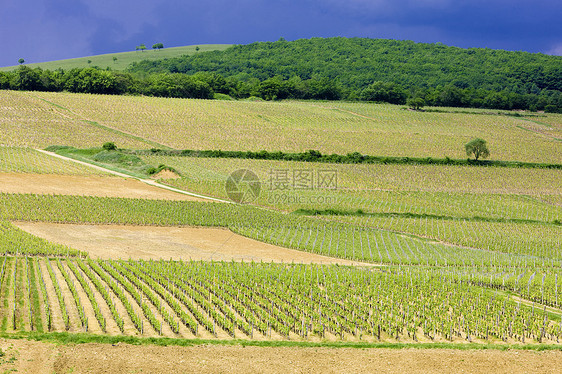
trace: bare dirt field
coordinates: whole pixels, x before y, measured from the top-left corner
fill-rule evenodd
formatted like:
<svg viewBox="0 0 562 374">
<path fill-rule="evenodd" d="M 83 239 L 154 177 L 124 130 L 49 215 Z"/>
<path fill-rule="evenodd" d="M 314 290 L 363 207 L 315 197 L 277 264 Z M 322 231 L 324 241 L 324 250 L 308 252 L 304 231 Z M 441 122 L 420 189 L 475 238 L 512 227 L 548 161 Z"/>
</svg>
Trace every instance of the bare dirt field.
<svg viewBox="0 0 562 374">
<path fill-rule="evenodd" d="M 21 222 L 13 222 L 16 226 L 32 234 L 53 242 L 66 245 L 75 249 L 85 251 L 93 258 L 112 259 L 151 259 L 200 260 L 249 261 L 309 263 L 374 266 L 371 264 L 366 264 L 314 254 L 267 244 L 236 234 L 227 229 L 218 228 L 170 227 L 103 225 L 91 225 Z"/>
<path fill-rule="evenodd" d="M 415 373 L 562 373 L 562 351 L 535 352 L 531 351 L 457 350 L 435 349 L 395 349 L 313 348 L 295 348 L 289 347 L 275 348 L 210 345 L 187 347 L 134 346 L 120 343 L 115 345 L 97 343 L 60 345 L 42 342 L 0 339 L 0 348 L 6 355 L 0 359 L 0 371 L 16 370 L 22 373 L 228 373 Z"/>
<path fill-rule="evenodd" d="M 134 179 L 128 179 L 117 177 L 81 176 L 76 176 L 41 174 L 13 173 L 0 173 L 0 192 L 14 193 L 54 194 L 96 196 L 101 197 L 118 197 L 129 198 L 201 201 L 210 201 L 178 193 L 157 187 L 151 186 Z"/>
</svg>

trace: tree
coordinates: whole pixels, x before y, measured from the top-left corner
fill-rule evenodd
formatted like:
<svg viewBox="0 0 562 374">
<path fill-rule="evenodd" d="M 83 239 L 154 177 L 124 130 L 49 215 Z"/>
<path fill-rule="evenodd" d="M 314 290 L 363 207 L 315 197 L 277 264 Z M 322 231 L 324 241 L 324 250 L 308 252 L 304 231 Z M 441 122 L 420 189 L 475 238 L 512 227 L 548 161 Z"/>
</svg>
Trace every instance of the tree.
<svg viewBox="0 0 562 374">
<path fill-rule="evenodd" d="M 142 44 L 138 46 L 137 45 L 136 50 L 141 50 L 141 52 L 145 50 L 146 50 L 146 48 L 145 44 Z"/>
<path fill-rule="evenodd" d="M 465 92 L 461 89 L 455 86 L 451 85 L 446 85 L 441 91 L 438 100 L 440 105 L 443 106 L 456 107 L 460 107 L 465 106 L 464 103 L 465 99 L 464 94 Z"/>
<path fill-rule="evenodd" d="M 278 79 L 274 78 L 271 78 L 264 81 L 259 84 L 258 89 L 259 94 L 263 99 L 268 100 L 273 100 L 277 99 L 281 85 Z"/>
<path fill-rule="evenodd" d="M 360 99 L 367 101 L 386 102 L 396 104 L 404 104 L 406 100 L 406 94 L 402 88 L 394 83 L 388 82 L 375 81 L 361 92 Z"/>
<path fill-rule="evenodd" d="M 145 93 L 156 96 L 163 97 L 195 98 L 208 99 L 213 98 L 214 93 L 210 86 L 206 82 L 199 81 L 192 77 L 184 74 L 176 73 L 171 74 L 158 74 L 150 76 L 148 80 L 149 85 L 145 89 Z"/>
<path fill-rule="evenodd" d="M 416 110 L 420 110 L 425 104 L 425 100 L 419 97 L 415 98 L 409 98 L 406 103 L 411 109 Z"/>
<path fill-rule="evenodd" d="M 25 63 L 25 60 L 22 58 L 21 57 L 18 61 L 19 64 L 21 64 Z"/>
<path fill-rule="evenodd" d="M 198 52 L 200 49 L 200 47 L 198 46 L 195 47 L 196 52 Z"/>
<path fill-rule="evenodd" d="M 107 142 L 103 144 L 103 149 L 108 151 L 117 150 L 117 148 L 114 142 Z"/>
<path fill-rule="evenodd" d="M 157 50 L 164 48 L 164 47 L 163 43 L 157 43 L 153 45 L 152 48 L 155 49 L 159 49 Z"/>
<path fill-rule="evenodd" d="M 10 80 L 10 88 L 14 90 L 42 90 L 42 85 L 41 78 L 39 73 L 40 69 L 31 69 L 26 66 L 19 66 L 18 69 L 14 71 L 12 76 Z"/>
<path fill-rule="evenodd" d="M 485 140 L 480 138 L 476 138 L 465 144 L 465 149 L 468 156 L 474 155 L 476 162 L 481 157 L 485 158 L 489 156 L 490 153 Z"/>
<path fill-rule="evenodd" d="M 115 62 L 119 59 L 115 56 L 113 56 L 113 58 L 112 58 L 114 63 L 117 63 Z"/>
<path fill-rule="evenodd" d="M 117 86 L 115 77 L 110 71 L 104 71 L 93 68 L 87 68 L 83 69 L 71 69 L 65 73 L 64 88 L 65 89 L 71 92 L 86 93 L 109 94 L 115 93 Z"/>
</svg>

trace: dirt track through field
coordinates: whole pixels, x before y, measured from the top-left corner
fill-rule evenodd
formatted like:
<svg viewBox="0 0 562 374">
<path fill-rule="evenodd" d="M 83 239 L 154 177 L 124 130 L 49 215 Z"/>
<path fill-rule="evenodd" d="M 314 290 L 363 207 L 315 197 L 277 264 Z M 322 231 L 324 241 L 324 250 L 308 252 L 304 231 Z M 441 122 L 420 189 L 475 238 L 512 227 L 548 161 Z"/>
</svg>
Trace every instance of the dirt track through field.
<svg viewBox="0 0 562 374">
<path fill-rule="evenodd" d="M 267 244 L 235 234 L 228 229 L 216 228 L 132 226 L 110 225 L 87 225 L 25 222 L 13 222 L 16 226 L 32 234 L 53 242 L 66 245 L 75 249 L 85 251 L 93 258 L 112 259 L 167 259 L 184 260 L 249 261 L 310 263 L 372 266 L 372 264 L 366 264 L 314 254 Z"/>
<path fill-rule="evenodd" d="M 208 200 L 174 192 L 143 183 L 135 179 L 128 179 L 117 177 L 78 176 L 40 174 L 11 173 L 0 173 L 0 192 L 14 193 L 52 194 L 109 197 L 135 198 L 146 199 L 157 199 L 191 201 L 210 201 Z"/>
<path fill-rule="evenodd" d="M 16 370 L 22 373 L 154 373 L 341 373 L 505 373 L 513 374 L 524 373 L 562 373 L 562 351 L 535 352 L 531 351 L 457 350 L 435 349 L 364 349 L 342 348 L 273 348 L 211 345 L 188 347 L 135 346 L 120 343 L 116 345 L 93 343 L 73 345 L 59 345 L 33 341 L 0 339 L 0 348 L 6 354 L 0 361 L 0 371 Z"/>
</svg>

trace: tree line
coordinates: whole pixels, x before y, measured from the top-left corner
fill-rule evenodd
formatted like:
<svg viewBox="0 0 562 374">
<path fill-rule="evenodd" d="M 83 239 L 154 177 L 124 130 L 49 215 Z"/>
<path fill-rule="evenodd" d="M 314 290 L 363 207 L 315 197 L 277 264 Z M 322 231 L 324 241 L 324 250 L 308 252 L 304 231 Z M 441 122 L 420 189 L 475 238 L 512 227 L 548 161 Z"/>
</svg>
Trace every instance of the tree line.
<svg viewBox="0 0 562 374">
<path fill-rule="evenodd" d="M 212 99 L 214 95 L 213 89 L 204 81 L 195 77 L 182 74 L 172 74 L 166 73 L 154 74 L 144 77 L 139 77 L 131 73 L 99 69 L 95 67 L 87 68 L 77 68 L 65 71 L 60 69 L 54 71 L 37 68 L 33 69 L 26 66 L 21 66 L 12 72 L 0 72 L 0 89 L 39 91 L 50 91 L 55 92 L 64 91 L 76 93 L 109 94 L 130 94 L 165 97 Z"/>
<path fill-rule="evenodd" d="M 544 110 L 550 112 L 562 112 L 562 57 L 484 49 L 464 49 L 442 45 L 389 40 L 350 38 L 314 38 L 290 42 L 282 40 L 232 47 L 224 51 L 205 52 L 190 56 L 134 63 L 125 72 L 99 69 L 95 67 L 79 69 L 49 71 L 21 66 L 13 72 L 0 72 L 0 89 L 62 91 L 107 94 L 136 94 L 165 97 L 196 98 L 210 99 L 221 93 L 237 99 L 257 97 L 267 100 L 295 99 L 368 101 L 410 105 L 414 108 L 428 106 L 470 107 L 477 108 Z"/>
</svg>

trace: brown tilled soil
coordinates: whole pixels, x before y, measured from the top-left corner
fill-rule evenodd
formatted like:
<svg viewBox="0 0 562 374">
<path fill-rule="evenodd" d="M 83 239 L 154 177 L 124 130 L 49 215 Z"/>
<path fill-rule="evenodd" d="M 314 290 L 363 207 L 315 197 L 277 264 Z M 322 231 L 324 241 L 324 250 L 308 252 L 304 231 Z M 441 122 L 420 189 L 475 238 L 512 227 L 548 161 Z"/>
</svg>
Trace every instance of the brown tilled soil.
<svg viewBox="0 0 562 374">
<path fill-rule="evenodd" d="M 0 359 L 0 372 L 15 370 L 20 373 L 281 373 L 488 373 L 562 373 L 562 351 L 533 352 L 529 351 L 516 351 L 472 350 L 467 351 L 438 349 L 403 349 L 397 350 L 381 349 L 325 348 L 270 348 L 214 345 L 187 347 L 136 346 L 124 344 L 115 345 L 94 343 L 74 345 L 59 345 L 33 341 L 0 339 L 0 348 L 6 355 Z"/>
<path fill-rule="evenodd" d="M 53 242 L 66 245 L 75 249 L 88 252 L 92 258 L 113 259 L 165 259 L 234 261 L 277 262 L 314 263 L 352 265 L 368 265 L 351 261 L 333 258 L 271 245 L 241 236 L 226 229 L 216 228 L 170 227 L 103 225 L 88 225 L 22 222 L 13 222 L 16 226 L 32 234 Z"/>
<path fill-rule="evenodd" d="M 174 172 L 169 170 L 163 170 L 158 173 L 152 176 L 152 179 L 158 180 L 159 179 L 177 179 L 181 178 L 181 176 Z"/>
<path fill-rule="evenodd" d="M 53 194 L 72 195 L 80 195 L 106 197 L 118 197 L 129 198 L 202 201 L 210 201 L 148 185 L 138 180 L 115 177 L 87 176 L 76 176 L 41 174 L 13 173 L 0 173 L 0 192 L 13 193 Z"/>
</svg>

